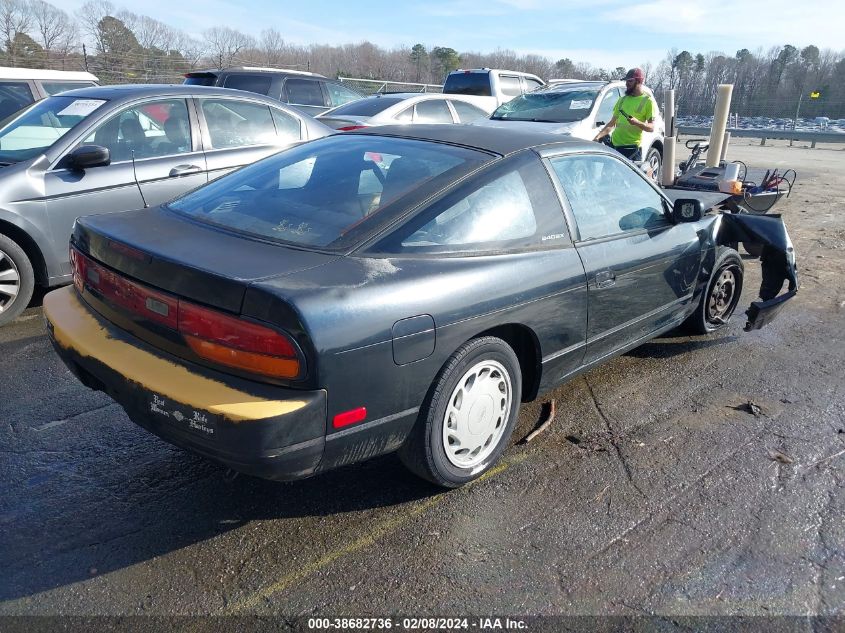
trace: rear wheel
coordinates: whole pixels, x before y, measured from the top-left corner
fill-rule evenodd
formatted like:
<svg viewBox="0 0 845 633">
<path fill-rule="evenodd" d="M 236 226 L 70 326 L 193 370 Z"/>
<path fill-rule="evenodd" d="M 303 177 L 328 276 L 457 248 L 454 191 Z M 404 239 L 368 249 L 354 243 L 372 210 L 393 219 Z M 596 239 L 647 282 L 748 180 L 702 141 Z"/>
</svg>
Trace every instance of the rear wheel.
<svg viewBox="0 0 845 633">
<path fill-rule="evenodd" d="M 32 296 L 34 288 L 34 275 L 32 266 L 26 254 L 17 243 L 4 235 L 0 234 L 0 326 L 6 325 L 20 315 L 27 306 Z"/>
<path fill-rule="evenodd" d="M 399 454 L 404 464 L 414 473 L 440 486 L 454 488 L 476 479 L 494 465 L 506 447 L 514 426 L 521 397 L 521 373 L 518 360 L 512 349 L 500 339 L 493 337 L 480 337 L 465 344 L 454 353 L 441 371 L 423 405 L 416 425 Z"/>
<path fill-rule="evenodd" d="M 711 333 L 726 325 L 735 310 L 741 296 L 744 274 L 744 268 L 741 258 L 735 249 L 721 247 L 717 254 L 717 259 L 706 290 L 695 312 L 690 317 L 687 323 L 694 332 L 701 334 Z"/>
</svg>

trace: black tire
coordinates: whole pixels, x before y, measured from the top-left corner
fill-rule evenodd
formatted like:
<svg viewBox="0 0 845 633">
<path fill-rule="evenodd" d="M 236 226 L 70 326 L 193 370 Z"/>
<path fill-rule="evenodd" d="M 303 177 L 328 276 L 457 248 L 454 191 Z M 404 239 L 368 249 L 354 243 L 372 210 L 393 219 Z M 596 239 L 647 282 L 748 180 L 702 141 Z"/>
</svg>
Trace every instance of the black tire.
<svg viewBox="0 0 845 633">
<path fill-rule="evenodd" d="M 32 296 L 34 288 L 34 276 L 33 269 L 28 257 L 18 244 L 5 235 L 0 234 L 0 326 L 4 326 L 16 318 L 26 309 Z"/>
<path fill-rule="evenodd" d="M 496 463 L 507 446 L 515 424 L 521 399 L 521 369 L 514 351 L 501 339 L 488 336 L 471 340 L 460 347 L 449 359 L 435 380 L 421 408 L 417 422 L 398 455 L 406 467 L 419 476 L 444 488 L 456 488 L 480 477 Z M 495 402 L 491 396 L 489 409 L 482 387 L 496 387 L 504 397 Z M 452 414 L 447 426 L 446 417 L 451 404 L 451 410 L 467 416 L 467 424 L 457 431 L 458 422 Z M 480 393 L 466 402 L 466 412 L 460 410 L 477 382 Z M 471 435 L 470 442 L 462 445 L 458 436 Z M 471 451 L 472 442 L 480 442 L 477 452 Z M 473 418 L 481 430 L 476 432 L 470 422 Z M 472 465 L 466 468 L 460 464 L 463 460 Z M 509 405 L 504 396 L 509 389 Z M 454 428 L 454 437 L 449 431 Z"/>
<path fill-rule="evenodd" d="M 744 275 L 744 265 L 737 251 L 731 248 L 719 247 L 716 254 L 716 261 L 705 291 L 701 298 L 695 312 L 687 319 L 687 324 L 690 330 L 698 334 L 709 334 L 725 326 L 735 310 L 741 297 Z"/>
<path fill-rule="evenodd" d="M 649 166 L 648 168 L 652 170 L 650 177 L 655 183 L 660 183 L 662 174 L 661 168 L 662 166 L 662 157 L 660 152 L 656 147 L 651 147 L 648 151 L 645 157 L 644 163 Z"/>
</svg>

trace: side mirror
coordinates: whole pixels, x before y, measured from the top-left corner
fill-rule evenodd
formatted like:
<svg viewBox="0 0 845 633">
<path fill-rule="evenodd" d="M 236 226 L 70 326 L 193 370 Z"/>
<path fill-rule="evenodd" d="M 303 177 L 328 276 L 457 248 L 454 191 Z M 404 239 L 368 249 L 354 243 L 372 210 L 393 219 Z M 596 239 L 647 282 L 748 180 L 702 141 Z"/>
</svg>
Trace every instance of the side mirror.
<svg viewBox="0 0 845 633">
<path fill-rule="evenodd" d="M 77 148 L 67 155 L 67 161 L 69 169 L 80 170 L 102 166 L 108 166 L 110 163 L 110 151 L 108 148 L 96 145 L 84 145 Z"/>
<path fill-rule="evenodd" d="M 689 222 L 694 222 L 700 220 L 703 214 L 701 201 L 697 199 L 676 199 L 674 203 L 672 211 L 672 219 L 674 223 Z"/>
</svg>

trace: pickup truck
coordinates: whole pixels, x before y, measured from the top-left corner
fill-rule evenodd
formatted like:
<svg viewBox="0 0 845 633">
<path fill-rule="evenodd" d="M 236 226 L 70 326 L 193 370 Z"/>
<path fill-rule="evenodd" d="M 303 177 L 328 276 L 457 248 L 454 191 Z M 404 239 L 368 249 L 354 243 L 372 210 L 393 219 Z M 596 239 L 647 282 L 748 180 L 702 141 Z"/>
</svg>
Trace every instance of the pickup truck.
<svg viewBox="0 0 845 633">
<path fill-rule="evenodd" d="M 524 72 L 496 69 L 481 68 L 477 69 L 459 69 L 448 74 L 443 89 L 443 94 L 458 94 L 478 97 L 479 107 L 492 111 L 500 105 L 520 95 L 542 87 L 546 84 L 537 76 Z"/>
</svg>

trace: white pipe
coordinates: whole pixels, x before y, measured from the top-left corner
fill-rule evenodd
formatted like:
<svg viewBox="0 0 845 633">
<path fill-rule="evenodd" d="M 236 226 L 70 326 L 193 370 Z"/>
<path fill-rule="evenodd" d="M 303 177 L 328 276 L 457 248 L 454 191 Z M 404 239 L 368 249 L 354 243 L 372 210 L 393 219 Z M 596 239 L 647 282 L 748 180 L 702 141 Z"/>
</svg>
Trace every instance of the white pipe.
<svg viewBox="0 0 845 633">
<path fill-rule="evenodd" d="M 731 137 L 731 132 L 726 131 L 724 135 L 723 140 L 722 148 L 720 156 L 720 161 L 726 161 L 727 151 Z"/>
<path fill-rule="evenodd" d="M 675 152 L 676 140 L 674 136 L 664 138 L 664 145 L 662 169 L 660 182 L 665 186 L 672 186 L 675 181 Z"/>
<path fill-rule="evenodd" d="M 666 90 L 664 93 L 664 111 L 665 135 L 669 137 L 675 137 L 675 105 L 674 101 L 675 95 L 675 90 Z"/>
<path fill-rule="evenodd" d="M 707 156 L 706 163 L 706 167 L 713 167 L 718 166 L 722 148 L 722 144 L 727 125 L 727 117 L 729 112 L 732 94 L 733 84 L 720 84 L 717 89 L 717 96 Z"/>
</svg>

